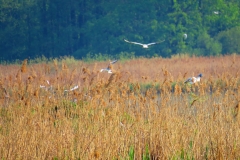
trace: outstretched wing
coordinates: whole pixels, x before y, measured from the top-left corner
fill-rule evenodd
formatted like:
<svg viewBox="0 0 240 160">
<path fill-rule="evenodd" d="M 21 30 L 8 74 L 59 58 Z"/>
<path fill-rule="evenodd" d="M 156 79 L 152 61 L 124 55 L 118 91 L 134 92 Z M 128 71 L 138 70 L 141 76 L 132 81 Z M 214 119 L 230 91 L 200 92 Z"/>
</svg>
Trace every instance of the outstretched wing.
<svg viewBox="0 0 240 160">
<path fill-rule="evenodd" d="M 188 78 L 184 83 L 192 82 L 192 78 Z"/>
<path fill-rule="evenodd" d="M 151 45 L 152 45 L 164 42 L 165 40 L 159 42 L 155 42 L 147 44 L 148 46 Z"/>
<path fill-rule="evenodd" d="M 118 60 L 113 60 L 115 61 L 111 61 L 106 69 L 109 70 L 112 68 L 112 66 L 111 68 L 112 64 L 116 63 Z"/>
<path fill-rule="evenodd" d="M 132 42 L 125 39 L 123 40 L 126 42 L 136 44 L 140 45 L 144 45 L 144 44 L 136 42 Z"/>
<path fill-rule="evenodd" d="M 75 86 L 69 90 L 64 90 L 64 92 L 67 92 L 75 90 L 79 88 L 77 84 L 76 86 Z"/>
<path fill-rule="evenodd" d="M 109 68 L 104 68 L 99 71 L 101 72 L 109 70 L 107 69 Z"/>
<path fill-rule="evenodd" d="M 115 60 L 113 61 L 109 62 L 112 64 L 113 64 L 117 62 L 119 60 Z"/>
<path fill-rule="evenodd" d="M 79 88 L 77 84 L 76 86 L 75 86 L 69 90 L 71 91 L 75 90 Z"/>
</svg>

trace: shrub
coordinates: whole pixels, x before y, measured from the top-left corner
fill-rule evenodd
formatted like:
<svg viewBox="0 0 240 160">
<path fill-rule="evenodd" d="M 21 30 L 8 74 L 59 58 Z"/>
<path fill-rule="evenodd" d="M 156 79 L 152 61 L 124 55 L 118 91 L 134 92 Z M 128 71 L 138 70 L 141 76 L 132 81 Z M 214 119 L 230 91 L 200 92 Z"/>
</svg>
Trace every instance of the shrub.
<svg viewBox="0 0 240 160">
<path fill-rule="evenodd" d="M 239 43 L 240 39 L 240 26 L 238 26 L 233 28 L 232 28 L 228 30 L 220 32 L 217 36 L 216 38 L 222 45 L 222 52 L 223 54 L 232 53 L 240 53 L 240 47 Z"/>
</svg>

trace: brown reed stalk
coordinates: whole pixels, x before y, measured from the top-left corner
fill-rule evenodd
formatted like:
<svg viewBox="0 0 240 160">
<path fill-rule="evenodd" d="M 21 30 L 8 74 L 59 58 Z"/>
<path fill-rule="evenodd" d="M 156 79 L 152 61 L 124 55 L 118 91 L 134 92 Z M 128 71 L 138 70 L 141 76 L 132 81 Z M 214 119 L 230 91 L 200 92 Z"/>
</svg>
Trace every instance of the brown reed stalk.
<svg viewBox="0 0 240 160">
<path fill-rule="evenodd" d="M 64 70 L 68 70 L 68 67 L 64 61 L 62 63 L 62 68 L 63 72 Z"/>
<path fill-rule="evenodd" d="M 192 106 L 196 103 L 194 102 L 197 102 L 198 99 L 194 99 L 191 103 L 190 106 Z"/>
<path fill-rule="evenodd" d="M 35 89 L 34 94 L 33 92 L 33 96 L 38 97 L 39 97 L 39 89 Z"/>
<path fill-rule="evenodd" d="M 89 85 L 93 85 L 95 78 L 97 75 L 93 75 L 90 80 Z"/>
<path fill-rule="evenodd" d="M 57 59 L 55 59 L 53 60 L 55 71 L 58 72 L 58 63 Z"/>
<path fill-rule="evenodd" d="M 10 96 L 5 87 L 3 87 L 3 85 L 1 81 L 0 82 L 0 99 L 4 100 L 3 101 L 2 103 L 3 105 L 3 106 L 7 107 L 10 97 Z M 0 103 L 1 105 L 1 101 Z"/>
<path fill-rule="evenodd" d="M 44 65 L 44 70 L 45 74 L 50 74 L 50 66 L 47 64 Z"/>
<path fill-rule="evenodd" d="M 26 73 L 27 71 L 27 59 L 25 59 L 22 64 L 21 69 L 21 71 L 22 73 Z"/>
<path fill-rule="evenodd" d="M 230 67 L 233 67 L 234 63 L 235 65 L 236 59 L 236 54 L 233 54 L 233 56 L 232 63 Z"/>
<path fill-rule="evenodd" d="M 117 72 L 113 73 L 112 73 L 108 80 L 108 84 L 107 82 L 106 87 L 108 87 L 114 82 L 117 80 L 119 73 Z"/>
<path fill-rule="evenodd" d="M 90 72 L 88 68 L 84 67 L 82 69 L 83 74 L 91 75 L 90 74 Z"/>
<path fill-rule="evenodd" d="M 36 72 L 32 66 L 31 69 L 31 76 L 33 79 L 37 78 L 37 76 Z"/>
<path fill-rule="evenodd" d="M 28 76 L 27 83 L 31 83 L 32 82 L 34 78 L 32 76 Z"/>
<path fill-rule="evenodd" d="M 240 106 L 239 101 L 234 108 L 234 118 L 238 118 L 239 120 L 238 116 L 239 118 L 238 114 L 239 115 Z"/>
<path fill-rule="evenodd" d="M 17 75 L 16 73 L 16 77 L 19 84 L 22 80 L 21 70 L 18 70 Z"/>
<path fill-rule="evenodd" d="M 181 86 L 180 87 L 177 83 L 174 87 L 175 87 L 175 92 L 173 93 L 177 96 L 181 95 L 182 91 Z"/>
<path fill-rule="evenodd" d="M 96 73 L 100 71 L 98 70 L 97 69 L 97 63 L 94 63 L 94 65 L 92 73 Z"/>
<path fill-rule="evenodd" d="M 185 72 L 183 76 L 183 79 L 187 79 L 186 78 L 188 72 Z"/>
<path fill-rule="evenodd" d="M 207 84 L 203 82 L 202 83 L 201 82 L 199 86 L 200 94 L 201 96 L 205 95 L 206 85 Z"/>
<path fill-rule="evenodd" d="M 84 80 L 82 81 L 86 83 L 88 79 L 88 76 L 86 76 L 82 78 Z"/>
<path fill-rule="evenodd" d="M 70 76 L 70 81 L 73 81 L 74 78 L 76 73 L 76 68 L 74 68 Z"/>
</svg>

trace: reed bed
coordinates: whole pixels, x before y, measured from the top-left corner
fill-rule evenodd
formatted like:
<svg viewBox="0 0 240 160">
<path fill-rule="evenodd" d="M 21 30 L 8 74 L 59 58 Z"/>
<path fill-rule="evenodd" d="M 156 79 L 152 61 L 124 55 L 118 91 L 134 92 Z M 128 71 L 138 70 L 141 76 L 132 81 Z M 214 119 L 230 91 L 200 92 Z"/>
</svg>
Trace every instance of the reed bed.
<svg viewBox="0 0 240 160">
<path fill-rule="evenodd" d="M 240 119 L 239 115 L 240 95 L 240 88 L 239 65 L 240 56 L 236 55 L 218 57 L 174 57 L 170 59 L 154 58 L 150 59 L 140 58 L 114 64 L 114 74 L 98 72 L 102 67 L 106 67 L 109 62 L 97 62 L 89 64 L 81 61 L 76 61 L 70 63 L 66 60 L 54 60 L 53 62 L 28 65 L 27 60 L 23 61 L 21 66 L 15 65 L 1 66 L 0 85 L 0 158 L 5 159 L 240 159 Z M 195 76 L 200 73 L 204 74 L 201 82 L 193 85 L 184 84 L 184 80 L 190 76 Z M 78 89 L 71 91 L 64 91 L 78 85 Z M 42 84 L 46 88 L 39 88 Z"/>
</svg>

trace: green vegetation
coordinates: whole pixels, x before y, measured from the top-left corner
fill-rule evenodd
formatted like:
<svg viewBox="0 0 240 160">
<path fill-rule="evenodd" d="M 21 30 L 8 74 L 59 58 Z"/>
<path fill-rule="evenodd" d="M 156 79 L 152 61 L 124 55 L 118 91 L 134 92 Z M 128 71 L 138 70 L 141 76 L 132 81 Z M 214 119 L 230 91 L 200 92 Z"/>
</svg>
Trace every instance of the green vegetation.
<svg viewBox="0 0 240 160">
<path fill-rule="evenodd" d="M 100 53 L 96 54 L 92 55 L 94 54 L 89 53 L 84 57 L 81 58 L 86 62 L 90 62 L 89 63 L 96 61 L 106 61 L 116 59 L 123 61 L 123 62 L 130 59 L 135 58 L 135 53 L 133 52 L 130 53 L 126 52 L 121 52 L 121 53 L 113 55 L 103 54 Z"/>
<path fill-rule="evenodd" d="M 207 56 L 231 53 L 239 53 L 240 48 L 237 44 L 239 40 L 240 13 L 239 9 L 240 5 L 240 1 L 232 0 L 215 0 L 211 1 L 193 0 L 186 0 L 182 2 L 175 0 L 165 0 L 161 1 L 155 0 L 147 1 L 141 0 L 137 2 L 132 0 L 126 1 L 117 1 L 91 0 L 93 1 L 79 0 L 68 1 L 60 0 L 43 1 L 37 0 L 24 0 L 18 1 L 10 0 L 6 1 L 0 0 L 0 49 L 1 57 L 0 61 L 14 61 L 18 59 L 22 60 L 26 58 L 31 59 L 43 56 L 49 58 L 54 58 L 64 56 L 73 56 L 78 59 L 86 57 L 94 57 L 98 59 L 105 60 L 105 55 L 109 55 L 110 58 L 120 54 L 122 59 L 126 55 L 131 55 L 151 57 L 153 56 L 170 57 L 175 54 L 184 53 Z M 166 40 L 162 44 L 154 45 L 147 49 L 142 49 L 142 47 L 137 45 L 125 43 L 123 39 L 144 43 L 148 43 L 157 41 Z M 187 39 L 182 38 L 184 33 L 188 35 Z"/>
<path fill-rule="evenodd" d="M 131 146 L 129 152 L 129 160 L 134 160 L 134 148 L 135 147 Z"/>
</svg>

